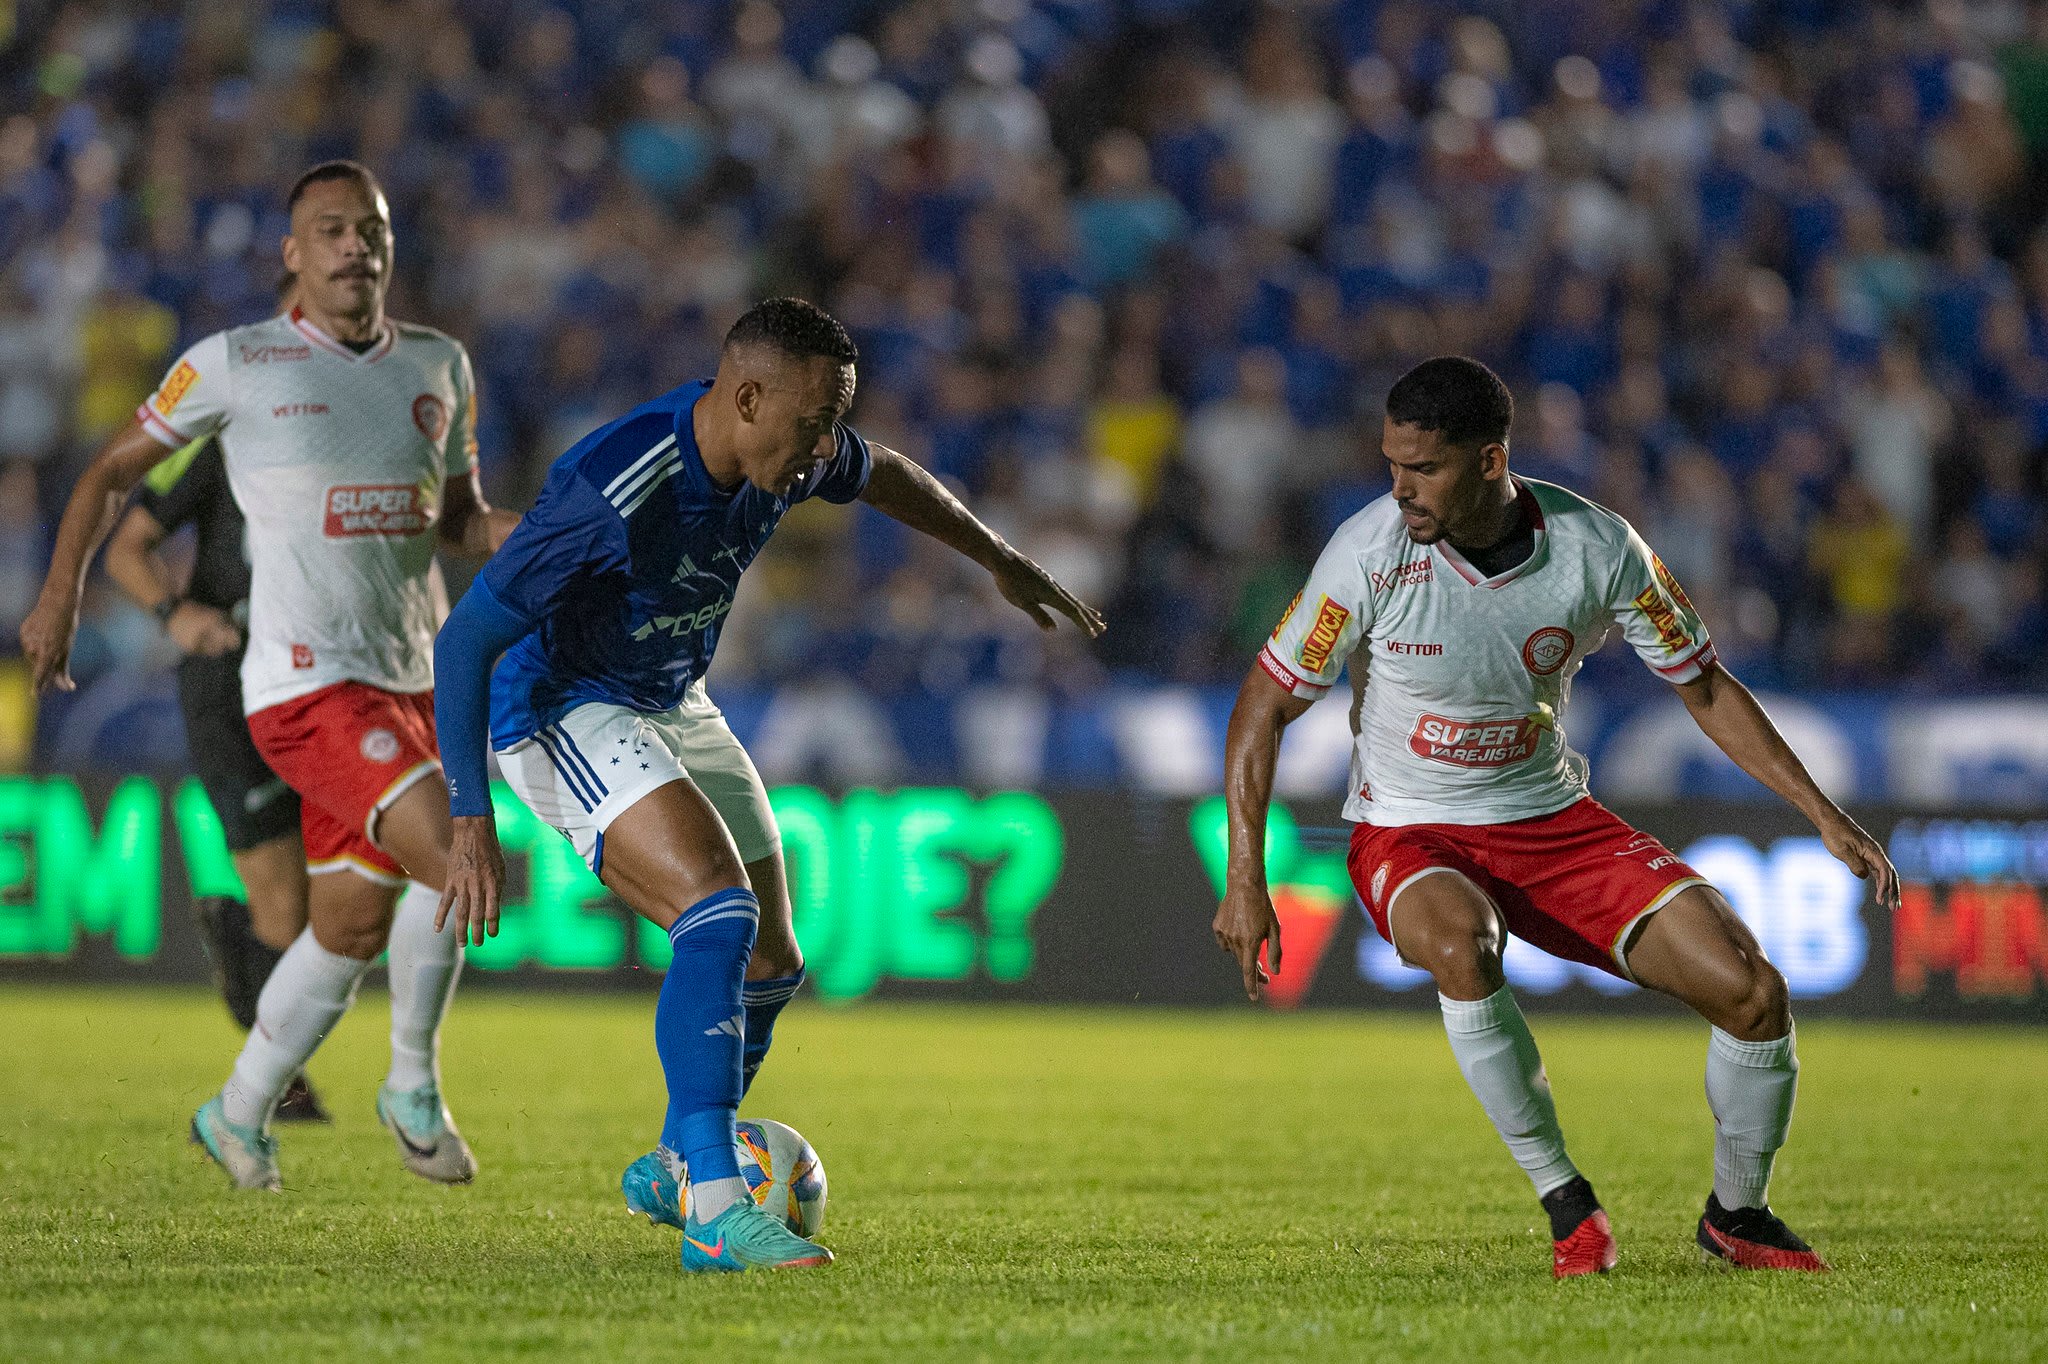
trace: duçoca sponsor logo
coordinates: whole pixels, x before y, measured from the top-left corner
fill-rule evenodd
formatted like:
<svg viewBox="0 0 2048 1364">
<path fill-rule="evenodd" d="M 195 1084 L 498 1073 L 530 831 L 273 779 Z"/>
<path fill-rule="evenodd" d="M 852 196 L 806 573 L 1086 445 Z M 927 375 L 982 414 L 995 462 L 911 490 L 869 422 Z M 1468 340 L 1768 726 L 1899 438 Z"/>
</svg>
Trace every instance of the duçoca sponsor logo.
<svg viewBox="0 0 2048 1364">
<path fill-rule="evenodd" d="M 326 490 L 324 534 L 331 538 L 370 535 L 414 535 L 426 530 L 433 524 L 435 509 L 417 486 L 395 485 L 345 485 Z"/>
<path fill-rule="evenodd" d="M 1550 715 L 1541 712 L 1509 719 L 1460 720 L 1428 713 L 1419 716 L 1409 739 L 1411 751 L 1424 759 L 1467 768 L 1500 767 L 1522 762 L 1534 754 L 1543 732 L 1551 727 Z"/>
</svg>

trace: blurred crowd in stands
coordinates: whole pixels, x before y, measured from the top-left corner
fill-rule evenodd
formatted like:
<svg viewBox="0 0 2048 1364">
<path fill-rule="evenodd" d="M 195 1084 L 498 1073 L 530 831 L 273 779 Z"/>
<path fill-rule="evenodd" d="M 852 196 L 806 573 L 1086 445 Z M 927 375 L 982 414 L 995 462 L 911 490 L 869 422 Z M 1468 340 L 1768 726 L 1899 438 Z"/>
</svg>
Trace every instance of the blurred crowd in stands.
<svg viewBox="0 0 2048 1364">
<path fill-rule="evenodd" d="M 83 461 L 192 339 L 271 309 L 284 188 L 307 163 L 342 155 L 368 162 L 390 189 L 399 253 L 391 310 L 463 338 L 477 362 L 486 484 L 494 500 L 524 506 L 551 459 L 591 426 L 712 366 L 722 329 L 754 298 L 799 292 L 835 310 L 862 346 L 856 424 L 960 485 L 987 520 L 1112 616 L 1100 645 L 1040 637 L 957 561 L 863 509 L 793 515 L 734 615 L 715 678 L 733 686 L 838 672 L 887 697 L 994 681 L 1084 692 L 1125 677 L 1203 683 L 1237 678 L 1334 526 L 1385 489 L 1377 404 L 1400 370 L 1431 353 L 1467 352 L 1498 368 L 1518 396 L 1513 468 L 1575 487 L 1632 518 L 1700 603 L 1732 667 L 1763 686 L 1956 692 L 2038 689 L 2048 678 L 2043 478 L 2048 415 L 2048 3 L 1544 0 L 1456 5 L 1407 0 L 742 0 L 206 0 L 12 5 L 0 163 L 0 620 L 9 642 L 38 582 L 55 513 Z M 164 661 L 155 625 L 98 590 L 80 670 L 111 673 Z M 1601 686 L 1656 685 L 1626 658 L 1600 669 Z"/>
</svg>

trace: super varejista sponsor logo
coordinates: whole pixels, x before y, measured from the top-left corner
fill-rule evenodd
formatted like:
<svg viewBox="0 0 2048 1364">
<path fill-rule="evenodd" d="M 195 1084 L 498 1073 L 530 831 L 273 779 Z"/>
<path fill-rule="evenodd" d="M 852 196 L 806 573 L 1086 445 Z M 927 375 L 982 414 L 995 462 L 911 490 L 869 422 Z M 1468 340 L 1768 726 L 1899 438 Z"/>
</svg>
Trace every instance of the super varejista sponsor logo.
<svg viewBox="0 0 2048 1364">
<path fill-rule="evenodd" d="M 435 506 L 422 488 L 413 485 L 381 484 L 377 485 L 345 485 L 328 488 L 325 498 L 324 534 L 330 538 L 370 535 L 408 535 L 421 533 L 433 525 Z"/>
<path fill-rule="evenodd" d="M 1522 762 L 1534 755 L 1544 732 L 1554 728 L 1554 719 L 1546 708 L 1527 715 L 1506 719 L 1464 720 L 1428 713 L 1419 716 L 1409 739 L 1410 750 L 1423 759 L 1468 768 L 1502 767 Z"/>
</svg>

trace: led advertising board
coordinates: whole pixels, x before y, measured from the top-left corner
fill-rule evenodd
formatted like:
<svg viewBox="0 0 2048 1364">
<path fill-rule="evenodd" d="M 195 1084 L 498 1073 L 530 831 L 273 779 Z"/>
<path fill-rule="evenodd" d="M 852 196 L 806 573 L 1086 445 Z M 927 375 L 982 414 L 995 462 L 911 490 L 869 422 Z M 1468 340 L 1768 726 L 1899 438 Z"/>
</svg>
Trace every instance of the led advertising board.
<svg viewBox="0 0 2048 1364">
<path fill-rule="evenodd" d="M 805 785 L 771 791 L 789 869 L 793 912 L 816 994 L 830 1003 L 876 997 L 1208 1005 L 1240 1000 L 1236 973 L 1208 933 L 1226 853 L 1222 802 L 925 787 L 828 793 Z M 1900 913 L 1886 916 L 1795 815 L 1760 805 L 1625 806 L 1619 813 L 1662 838 L 1723 891 L 1786 977 L 1802 1012 L 2048 1021 L 2048 820 L 1928 817 L 1865 809 L 1858 815 L 1888 843 L 1906 886 Z M 68 777 L 0 777 L 0 973 L 18 978 L 200 980 L 206 972 L 189 908 L 195 896 L 239 893 L 217 822 L 198 784 L 135 776 L 83 786 Z M 496 805 L 511 878 L 501 934 L 469 955 L 473 981 L 626 986 L 667 965 L 669 942 L 614 901 L 561 838 L 500 787 Z M 1269 1007 L 1431 1005 L 1427 977 L 1401 964 L 1368 925 L 1344 868 L 1347 829 L 1315 802 L 1276 804 L 1268 826 L 1268 874 L 1288 947 Z M 1669 1008 L 1612 976 L 1512 943 L 1505 964 L 1510 980 L 1532 1005 L 1599 1010 Z"/>
</svg>

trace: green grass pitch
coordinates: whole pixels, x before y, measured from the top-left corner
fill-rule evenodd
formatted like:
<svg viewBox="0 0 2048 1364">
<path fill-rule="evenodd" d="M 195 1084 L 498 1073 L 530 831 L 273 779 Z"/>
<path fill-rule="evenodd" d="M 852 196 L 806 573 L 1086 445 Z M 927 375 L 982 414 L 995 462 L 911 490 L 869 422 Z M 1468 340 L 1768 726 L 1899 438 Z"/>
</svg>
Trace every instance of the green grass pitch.
<svg viewBox="0 0 2048 1364">
<path fill-rule="evenodd" d="M 404 1173 L 370 1106 L 383 1061 L 384 998 L 370 993 L 313 1066 L 337 1123 L 283 1134 L 284 1196 L 238 1195 L 184 1141 L 185 1118 L 224 1073 L 234 1040 L 219 1004 L 195 991 L 100 992 L 12 987 L 0 994 L 0 1358 L 139 1360 L 912 1358 L 1507 1359 L 2041 1359 L 2048 1349 L 2048 1035 L 1816 1022 L 1802 1029 L 1803 1090 L 1773 1200 L 1838 1266 L 1829 1277 L 1716 1273 L 1697 1263 L 1690 1232 L 1707 1187 L 1711 1135 L 1700 1086 L 1705 1029 L 1678 1022 L 1535 1020 L 1575 1153 L 1611 1208 L 1623 1258 L 1610 1277 L 1555 1285 L 1536 1202 L 1461 1084 L 1433 1017 L 1159 1013 L 909 1007 L 792 1010 L 748 1111 L 793 1122 L 819 1147 L 831 1177 L 826 1239 L 841 1258 L 827 1271 L 684 1279 L 673 1233 L 624 1215 L 617 1172 L 655 1136 L 661 1095 L 650 1035 L 651 998 L 472 993 L 460 1000 L 446 1036 L 448 1096 L 483 1165 L 474 1187 L 432 1188 Z"/>
</svg>

